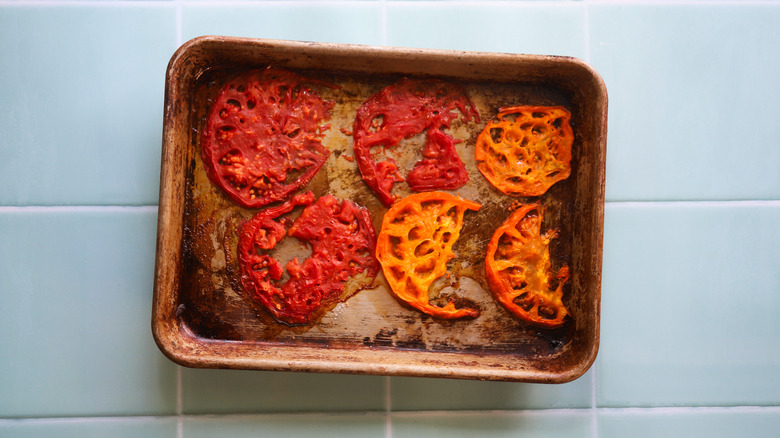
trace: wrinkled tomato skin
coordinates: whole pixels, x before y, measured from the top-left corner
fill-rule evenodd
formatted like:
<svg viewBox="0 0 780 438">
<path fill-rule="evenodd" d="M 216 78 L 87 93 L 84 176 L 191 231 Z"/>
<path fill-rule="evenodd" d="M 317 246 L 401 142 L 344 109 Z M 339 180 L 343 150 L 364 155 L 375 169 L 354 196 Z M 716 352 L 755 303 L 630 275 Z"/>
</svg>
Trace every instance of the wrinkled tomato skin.
<svg viewBox="0 0 780 438">
<path fill-rule="evenodd" d="M 339 202 L 333 195 L 325 195 L 315 202 L 313 193 L 299 194 L 283 204 L 263 210 L 243 225 L 239 238 L 239 260 L 242 286 L 256 302 L 260 303 L 277 321 L 289 325 L 309 324 L 317 311 L 339 299 L 344 290 L 344 282 L 354 275 L 364 272 L 371 277 L 377 276 L 379 265 L 374 255 L 376 236 L 368 211 L 347 200 Z M 296 257 L 284 267 L 268 254 L 285 235 L 284 218 L 278 218 L 300 205 L 307 206 L 285 233 L 311 246 L 312 255 L 301 263 Z M 285 269 L 289 275 L 289 280 L 279 284 Z"/>
<path fill-rule="evenodd" d="M 279 68 L 268 68 L 244 73 L 226 84 L 220 91 L 208 114 L 201 138 L 201 155 L 208 178 L 233 201 L 246 208 L 257 208 L 289 198 L 292 194 L 310 182 L 326 161 L 331 152 L 320 143 L 328 127 L 325 123 L 335 102 L 323 100 L 308 84 L 326 85 Z"/>
<path fill-rule="evenodd" d="M 405 180 L 414 191 L 428 191 L 459 188 L 468 182 L 468 173 L 455 148 L 455 140 L 443 132 L 458 116 L 455 110 L 459 111 L 463 121 L 479 120 L 479 114 L 464 89 L 458 85 L 434 79 L 418 80 L 405 78 L 370 97 L 358 108 L 353 128 L 354 150 L 360 172 L 365 182 L 385 206 L 391 206 L 395 200 L 391 193 L 394 183 L 404 181 L 392 157 L 377 163 L 372 155 L 372 148 L 379 147 L 389 148 L 395 146 L 402 140 L 427 130 L 426 141 L 422 151 L 423 159 L 416 163 Z"/>
</svg>

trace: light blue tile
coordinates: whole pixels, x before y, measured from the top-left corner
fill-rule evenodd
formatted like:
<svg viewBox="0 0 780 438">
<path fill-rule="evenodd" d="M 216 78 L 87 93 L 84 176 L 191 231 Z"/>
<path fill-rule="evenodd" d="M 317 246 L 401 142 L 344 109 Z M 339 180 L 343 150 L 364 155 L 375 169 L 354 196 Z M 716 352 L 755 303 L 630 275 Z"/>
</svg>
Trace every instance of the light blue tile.
<svg viewBox="0 0 780 438">
<path fill-rule="evenodd" d="M 318 411 L 323 412 L 354 411 L 385 411 L 385 378 L 377 376 L 372 376 L 256 371 L 187 369 L 182 369 L 182 400 L 183 412 L 187 414 L 286 412 Z"/>
<path fill-rule="evenodd" d="M 601 340 L 597 371 L 597 401 L 600 406 L 622 407 L 627 406 L 774 405 L 780 403 L 780 280 L 780 206 L 777 201 L 747 203 L 647 203 L 607 204 L 605 220 Z"/>
<path fill-rule="evenodd" d="M 221 437 L 242 438 L 246 437 L 261 438 L 308 438 L 334 437 L 345 438 L 386 438 L 386 421 L 384 415 L 338 415 L 301 414 L 297 415 L 205 417 L 186 417 L 183 424 L 184 438 L 208 438 Z"/>
<path fill-rule="evenodd" d="M 395 377 L 391 379 L 391 406 L 393 411 L 432 410 L 493 410 L 567 408 L 586 408 L 592 405 L 592 374 L 589 372 L 573 382 L 557 385 L 502 382 L 487 382 L 447 379 L 405 378 Z"/>
<path fill-rule="evenodd" d="M 6 209 L 0 210 L 0 228 L 3 238 L 0 247 L 0 334 L 0 417 L 88 416 L 93 415 L 153 415 L 175 413 L 175 366 L 160 353 L 153 340 L 150 327 L 156 228 L 156 212 L 154 208 L 81 209 L 74 211 L 63 208 Z"/>
<path fill-rule="evenodd" d="M 182 6 L 182 34 L 184 40 L 204 35 L 216 35 L 287 40 L 363 44 L 380 44 L 382 36 L 381 31 L 381 10 L 376 2 L 338 3 L 307 3 L 303 5 L 293 2 L 264 3 L 255 5 L 244 4 L 227 7 L 217 4 L 204 5 L 196 4 Z"/>
<path fill-rule="evenodd" d="M 411 2 L 397 3 L 389 2 L 386 7 L 387 45 L 394 46 L 441 49 L 572 56 L 583 58 L 586 53 L 585 9 L 581 4 L 571 3 L 544 4 L 540 3 L 493 3 L 489 6 L 477 2 L 417 3 Z"/>
<path fill-rule="evenodd" d="M 726 411 L 722 410 L 702 411 L 683 410 L 679 411 L 663 410 L 659 412 L 652 410 L 644 412 L 626 411 L 619 410 L 599 413 L 598 422 L 599 438 L 648 438 L 653 437 L 676 438 L 704 437 L 713 438 L 775 438 L 780 436 L 780 414 L 777 410 L 745 409 Z"/>
<path fill-rule="evenodd" d="M 83 205 L 156 204 L 158 196 L 164 80 L 166 65 L 176 46 L 174 8 L 161 3 L 153 6 L 129 5 L 122 7 L 103 5 L 0 5 L 0 54 L 3 70 L 0 86 L 0 157 L 0 205 Z"/>
<path fill-rule="evenodd" d="M 591 62 L 604 78 L 610 93 L 606 200 L 691 200 L 780 199 L 780 125 L 777 121 L 777 103 L 780 97 L 780 4 L 736 3 L 730 4 L 611 4 L 589 5 Z"/>
<path fill-rule="evenodd" d="M 569 411 L 538 412 L 530 411 L 515 413 L 456 413 L 434 414 L 394 414 L 391 419 L 392 436 L 411 438 L 417 437 L 432 438 L 516 437 L 531 438 L 595 438 L 592 434 L 592 414 L 588 410 L 583 412 Z"/>
<path fill-rule="evenodd" d="M 102 438 L 106 437 L 117 438 L 176 438 L 177 429 L 176 420 L 172 418 L 155 419 L 151 418 L 130 419 L 116 418 L 88 418 L 82 419 L 0 420 L 0 436 L 7 438 Z"/>
</svg>

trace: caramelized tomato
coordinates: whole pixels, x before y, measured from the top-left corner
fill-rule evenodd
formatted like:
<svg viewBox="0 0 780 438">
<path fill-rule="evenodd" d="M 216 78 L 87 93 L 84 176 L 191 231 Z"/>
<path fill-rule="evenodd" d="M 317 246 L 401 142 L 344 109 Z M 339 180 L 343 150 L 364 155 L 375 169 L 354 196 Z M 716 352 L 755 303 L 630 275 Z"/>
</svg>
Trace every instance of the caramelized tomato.
<svg viewBox="0 0 780 438">
<path fill-rule="evenodd" d="M 574 137 L 570 122 L 570 113 L 563 107 L 520 106 L 501 109 L 498 113 L 498 121 L 490 121 L 478 137 L 475 150 L 475 155 L 478 169 L 491 184 L 503 193 L 514 196 L 541 196 L 554 184 L 569 177 L 571 170 L 571 149 Z"/>
<path fill-rule="evenodd" d="M 433 79 L 420 80 L 404 79 L 378 92 L 368 99 L 358 108 L 353 130 L 355 156 L 363 179 L 385 206 L 391 206 L 394 201 L 391 191 L 395 183 L 404 181 L 393 158 L 375 162 L 371 150 L 378 147 L 387 148 L 395 147 L 401 140 L 426 131 L 426 139 L 422 151 L 422 157 L 405 178 L 411 189 L 417 191 L 450 190 L 461 187 L 469 181 L 467 171 L 455 148 L 456 140 L 444 132 L 458 116 L 455 110 L 459 111 L 464 122 L 473 119 L 479 122 L 479 114 L 463 88 L 455 84 Z"/>
<path fill-rule="evenodd" d="M 563 287 L 569 276 L 569 267 L 564 265 L 555 274 L 552 270 L 549 249 L 550 241 L 557 236 L 557 230 L 549 230 L 542 234 L 541 225 L 543 218 L 543 208 L 536 204 L 526 204 L 519 208 L 497 229 L 487 247 L 486 264 L 486 276 L 491 293 L 498 302 L 516 317 L 536 325 L 547 327 L 554 327 L 562 325 L 568 312 L 562 301 Z"/>
<path fill-rule="evenodd" d="M 463 223 L 464 214 L 468 210 L 479 210 L 480 204 L 441 192 L 427 192 L 408 196 L 400 200 L 389 209 L 383 218 L 382 226 L 377 243 L 377 256 L 392 292 L 396 297 L 422 312 L 438 318 L 449 319 L 478 316 L 478 310 L 469 308 L 456 308 L 455 303 L 450 302 L 442 308 L 429 303 L 429 294 L 431 286 L 436 279 L 445 275 L 448 262 L 455 257 L 452 247 L 459 236 Z"/>
<path fill-rule="evenodd" d="M 344 290 L 344 282 L 362 271 L 374 278 L 380 269 L 374 255 L 376 236 L 368 211 L 347 200 L 340 201 L 328 194 L 315 201 L 312 192 L 297 195 L 283 204 L 264 209 L 243 225 L 239 238 L 238 249 L 242 285 L 252 298 L 266 308 L 277 321 L 290 325 L 307 324 L 322 309 L 339 300 Z M 285 226 L 290 220 L 280 217 L 300 205 L 306 206 L 299 217 L 292 223 L 287 234 L 309 245 L 313 253 L 301 263 L 296 257 L 287 263 L 285 268 L 275 259 L 268 254 L 285 235 Z M 290 278 L 284 282 L 279 282 L 285 270 Z"/>
<path fill-rule="evenodd" d="M 323 100 L 309 85 L 316 82 L 277 67 L 247 72 L 235 78 L 222 88 L 208 114 L 202 137 L 201 154 L 209 179 L 239 205 L 249 208 L 256 208 L 285 199 L 309 182 L 324 164 L 331 152 L 320 143 L 328 126 L 322 123 L 329 118 L 333 102 Z"/>
</svg>

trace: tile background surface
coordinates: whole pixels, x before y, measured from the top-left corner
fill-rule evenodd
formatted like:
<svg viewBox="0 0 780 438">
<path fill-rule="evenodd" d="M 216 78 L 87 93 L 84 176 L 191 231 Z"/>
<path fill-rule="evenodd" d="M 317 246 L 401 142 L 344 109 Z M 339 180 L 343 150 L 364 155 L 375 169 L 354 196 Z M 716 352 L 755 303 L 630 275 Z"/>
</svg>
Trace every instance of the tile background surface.
<svg viewBox="0 0 780 438">
<path fill-rule="evenodd" d="M 598 437 L 651 436 L 780 437 L 780 176 L 780 111 L 780 1 L 762 1 L 426 1 L 376 0 L 342 1 L 18 1 L 0 0 L 0 237 L 0 437 L 82 437 L 341 436 L 412 437 L 461 436 Z M 189 38 L 207 34 L 362 44 L 576 56 L 591 63 L 606 81 L 610 99 L 600 356 L 590 371 L 572 383 L 556 386 L 436 379 L 184 369 L 164 358 L 152 340 L 150 325 L 165 67 L 173 51 Z"/>
</svg>

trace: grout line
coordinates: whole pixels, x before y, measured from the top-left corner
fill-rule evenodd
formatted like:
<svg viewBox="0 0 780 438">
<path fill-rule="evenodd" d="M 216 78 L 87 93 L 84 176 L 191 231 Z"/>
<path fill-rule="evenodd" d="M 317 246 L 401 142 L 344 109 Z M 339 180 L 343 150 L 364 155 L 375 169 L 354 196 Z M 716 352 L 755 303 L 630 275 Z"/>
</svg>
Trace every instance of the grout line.
<svg viewBox="0 0 780 438">
<path fill-rule="evenodd" d="M 277 418 L 281 416 L 288 417 L 323 416 L 331 417 L 346 416 L 353 416 L 357 413 L 350 411 L 299 411 L 301 412 L 229 414 L 201 414 L 146 416 L 104 416 L 70 417 L 8 418 L 0 418 L 0 425 L 27 423 L 37 423 L 42 424 L 51 423 L 60 424 L 64 423 L 97 422 L 151 421 L 179 418 L 203 418 L 227 420 Z M 439 417 L 469 417 L 486 416 L 509 417 L 542 416 L 550 417 L 574 415 L 589 415 L 590 408 L 551 408 L 547 409 L 498 410 L 480 410 L 410 411 L 400 411 L 393 414 L 394 416 L 410 418 Z M 780 405 L 770 406 L 749 406 L 687 406 L 665 407 L 604 407 L 594 409 L 600 413 L 641 414 L 667 414 L 676 415 L 690 413 L 704 414 L 749 413 L 765 413 L 780 414 Z M 387 412 L 369 411 L 363 411 L 361 415 L 372 416 L 386 416 Z"/>
<path fill-rule="evenodd" d="M 183 438 L 184 435 L 183 430 L 183 413 L 182 390 L 182 366 L 177 366 L 176 379 L 176 410 L 177 438 Z"/>
<path fill-rule="evenodd" d="M 547 409 L 511 409 L 501 410 L 497 409 L 489 410 L 437 410 L 415 411 L 401 411 L 393 413 L 393 417 L 412 418 L 439 417 L 473 417 L 484 416 L 507 417 L 546 416 L 568 416 L 573 415 L 586 416 L 590 415 L 591 408 L 549 408 Z"/>
<path fill-rule="evenodd" d="M 584 56 L 587 63 L 591 63 L 591 51 L 590 26 L 589 5 L 586 3 L 583 4 L 584 12 L 584 21 L 585 43 L 585 52 Z"/>
<path fill-rule="evenodd" d="M 168 420 L 175 417 L 169 415 L 149 416 L 135 416 L 130 415 L 126 416 L 98 416 L 76 417 L 33 417 L 11 418 L 0 418 L 0 426 L 4 425 L 25 423 L 26 424 L 58 424 L 81 423 L 87 422 L 102 423 L 127 422 L 128 421 L 138 422 L 153 421 L 161 421 Z"/>
<path fill-rule="evenodd" d="M 179 47 L 183 44 L 182 37 L 182 6 L 180 1 L 176 0 L 175 2 L 176 28 L 176 39 L 177 43 L 176 46 Z"/>
<path fill-rule="evenodd" d="M 142 0 L 138 1 L 134 0 L 114 0 L 104 1 L 84 0 L 27 0 L 23 1 L 15 0 L 0 0 L 0 6 L 81 6 L 114 7 L 167 7 L 171 3 L 162 2 L 155 0 Z"/>
<path fill-rule="evenodd" d="M 384 385 L 385 383 L 385 409 L 386 423 L 385 422 L 386 433 L 385 434 L 386 438 L 392 438 L 392 418 L 391 391 L 391 376 L 385 376 Z"/>
<path fill-rule="evenodd" d="M 585 3 L 592 4 L 621 5 L 646 5 L 677 6 L 708 5 L 710 6 L 717 5 L 777 5 L 780 1 L 776 0 L 689 0 L 685 1 L 673 0 L 583 0 Z"/>
<path fill-rule="evenodd" d="M 568 4 L 613 5 L 671 5 L 675 6 L 682 5 L 707 5 L 711 6 L 716 5 L 762 6 L 779 4 L 780 0 L 690 0 L 682 2 L 675 0 L 559 0 L 546 2 L 544 6 Z M 97 2 L 93 0 L 29 0 L 25 1 L 13 0 L 0 0 L 0 6 L 82 6 L 86 5 L 101 7 L 167 7 L 171 2 L 161 2 L 157 0 L 112 0 Z M 222 2 L 191 0 L 174 0 L 175 3 L 184 4 L 232 6 L 242 5 L 279 4 L 279 0 L 229 0 Z M 508 4 L 503 0 L 449 0 L 445 3 L 464 5 L 487 6 Z M 342 5 L 365 2 L 362 0 L 330 0 L 325 2 L 317 0 L 288 0 L 288 2 L 300 4 L 321 4 Z M 402 4 L 429 5 L 441 5 L 445 2 L 438 0 L 399 0 L 395 3 Z M 516 3 L 533 7 L 539 6 L 535 1 L 523 0 Z M 378 0 L 382 3 L 386 0 Z"/>
<path fill-rule="evenodd" d="M 690 207 L 694 206 L 699 207 L 776 207 L 780 206 L 780 200 L 726 200 L 722 201 L 706 200 L 699 200 L 691 201 L 607 201 L 605 206 L 616 208 L 625 207 L 629 208 L 644 207 Z"/>
<path fill-rule="evenodd" d="M 711 413 L 715 414 L 736 413 L 780 413 L 780 405 L 770 406 L 684 406 L 670 407 L 666 406 L 652 407 L 608 407 L 596 408 L 600 412 L 606 413 L 637 414 L 673 414 L 696 413 Z"/>
<path fill-rule="evenodd" d="M 58 213 L 77 212 L 81 213 L 110 212 L 127 212 L 131 211 L 152 212 L 157 212 L 159 206 L 155 205 L 140 205 L 136 206 L 130 205 L 124 206 L 120 205 L 90 206 L 58 206 L 0 206 L 0 213 L 19 213 L 23 212 L 36 213 Z"/>
<path fill-rule="evenodd" d="M 597 381 L 596 377 L 598 364 L 594 363 L 591 369 L 591 392 L 592 390 L 591 399 L 591 434 L 592 438 L 598 438 L 598 422 L 597 399 L 596 395 L 597 387 Z"/>
<path fill-rule="evenodd" d="M 780 413 L 780 405 L 775 406 L 687 406 L 665 407 L 631 407 L 589 408 L 558 408 L 536 409 L 490 410 L 441 410 L 419 411 L 401 411 L 393 413 L 393 417 L 401 417 L 412 418 L 462 416 L 468 417 L 483 416 L 517 417 L 534 416 L 554 416 L 581 415 L 585 416 L 597 413 L 625 413 L 648 414 L 652 413 L 669 414 L 702 413 L 720 414 L 725 413 Z"/>
<path fill-rule="evenodd" d="M 642 207 L 646 208 L 659 207 L 780 207 L 780 200 L 725 200 L 721 201 L 709 200 L 686 200 L 684 201 L 606 201 L 605 205 L 610 208 L 633 208 Z M 41 205 L 30 205 L 28 206 L 0 206 L 0 213 L 19 213 L 23 212 L 36 213 L 59 213 L 78 212 L 82 213 L 127 212 L 135 211 L 148 212 L 158 212 L 158 205 L 53 205 L 49 206 Z"/>
<path fill-rule="evenodd" d="M 386 46 L 388 44 L 387 29 L 387 0 L 380 0 L 381 26 L 381 39 L 382 45 Z"/>
</svg>

